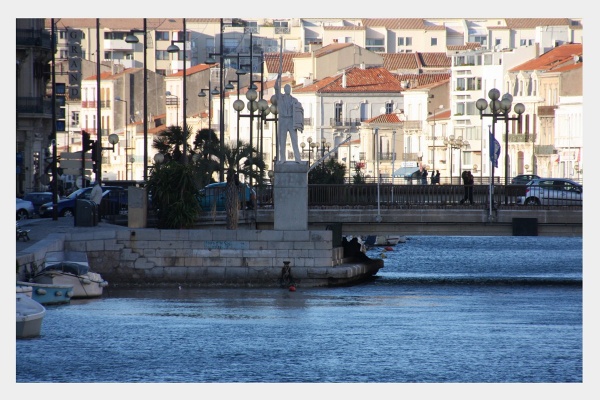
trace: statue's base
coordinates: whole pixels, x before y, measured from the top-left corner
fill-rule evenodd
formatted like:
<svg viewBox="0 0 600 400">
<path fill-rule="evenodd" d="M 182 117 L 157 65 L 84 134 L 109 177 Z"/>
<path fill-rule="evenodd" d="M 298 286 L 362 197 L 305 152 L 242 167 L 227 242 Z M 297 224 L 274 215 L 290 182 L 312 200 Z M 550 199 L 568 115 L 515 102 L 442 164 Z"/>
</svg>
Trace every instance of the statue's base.
<svg viewBox="0 0 600 400">
<path fill-rule="evenodd" d="M 308 181 L 308 162 L 285 161 L 275 163 L 273 192 L 274 206 L 274 230 L 308 230 L 308 193 L 307 189 Z"/>
</svg>

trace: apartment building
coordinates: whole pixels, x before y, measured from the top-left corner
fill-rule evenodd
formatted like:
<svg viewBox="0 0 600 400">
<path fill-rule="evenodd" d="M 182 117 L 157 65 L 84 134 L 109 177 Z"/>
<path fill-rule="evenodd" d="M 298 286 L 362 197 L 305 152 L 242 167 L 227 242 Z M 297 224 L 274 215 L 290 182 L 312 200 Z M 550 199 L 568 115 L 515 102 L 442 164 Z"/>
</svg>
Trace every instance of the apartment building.
<svg viewBox="0 0 600 400">
<path fill-rule="evenodd" d="M 223 70 L 213 63 L 207 85 L 198 84 L 199 94 L 189 88 L 187 122 L 197 121 L 198 127 L 206 123 L 217 131 L 221 126 L 216 123 L 222 107 L 226 116 L 224 126 L 228 140 L 249 122 L 242 117 L 238 123 L 236 113 L 232 111 L 231 91 L 220 93 L 221 85 L 224 88 L 231 81 L 238 86 L 234 92 L 242 90 L 235 73 L 251 66 L 254 79 L 260 79 L 266 89 L 280 67 L 268 62 L 278 60 L 280 47 L 283 47 L 283 73 L 295 81 L 294 93 L 301 95 L 302 87 L 322 82 L 349 68 L 383 67 L 398 74 L 427 75 L 452 71 L 449 99 L 439 102 L 451 116 L 443 126 L 448 134 L 469 138 L 471 148 L 465 150 L 457 164 L 451 167 L 454 174 L 464 167 L 476 170 L 483 176 L 489 175 L 485 120 L 481 120 L 472 106 L 478 97 L 485 97 L 486 88 L 502 82 L 504 68 L 515 64 L 504 59 L 500 72 L 496 71 L 492 65 L 482 65 L 481 72 L 474 69 L 479 66 L 459 65 L 459 57 L 469 57 L 469 52 L 481 52 L 481 57 L 505 57 L 522 47 L 526 52 L 536 48 L 539 54 L 565 43 L 582 42 L 584 35 L 580 18 L 438 19 L 288 18 L 288 19 L 248 19 L 243 22 L 234 18 L 54 18 L 54 29 L 57 37 L 57 62 L 69 60 L 69 34 L 75 31 L 81 37 L 81 57 L 83 65 L 99 63 L 103 73 L 110 71 L 114 75 L 129 69 L 147 69 L 155 81 L 170 76 L 176 82 L 178 74 L 183 73 L 185 45 L 185 69 L 190 70 L 212 58 L 223 62 Z M 421 118 L 422 134 L 436 139 L 412 143 L 407 147 L 422 148 L 421 161 L 432 165 L 434 160 L 445 160 L 447 157 L 440 153 L 439 132 L 432 135 L 432 103 L 426 103 L 417 95 L 413 96 L 407 93 L 420 86 L 412 86 L 394 104 L 405 103 L 402 109 L 406 116 L 412 112 L 406 107 L 406 96 L 419 97 L 421 111 L 415 113 Z M 112 111 L 110 129 L 127 131 L 119 121 L 130 121 L 131 115 L 139 115 L 140 109 L 137 102 L 142 96 L 140 85 L 134 85 L 130 97 L 118 96 L 123 100 Z M 147 98 L 154 103 L 149 111 L 152 119 L 148 132 L 164 124 L 168 90 L 156 83 Z M 69 105 L 71 118 L 65 145 L 75 145 L 71 132 L 78 132 L 86 121 L 76 102 Z M 343 129 L 315 128 L 315 137 L 328 137 L 332 144 L 343 136 Z M 376 109 L 361 105 L 356 111 L 345 111 L 362 120 L 377 117 Z M 40 189 L 43 174 L 38 167 L 32 175 L 31 183 L 24 184 L 23 190 Z M 197 98 L 203 88 L 219 86 L 219 93 L 207 92 L 209 99 Z M 51 18 L 43 20 L 39 37 L 51 31 Z M 22 158 L 24 165 L 34 165 L 33 153 L 29 150 L 20 154 L 30 154 Z M 577 102 L 577 96 L 562 96 L 562 105 Z M 47 135 L 42 135 L 37 147 L 48 149 Z M 130 44 L 125 38 L 133 33 L 140 41 Z M 175 115 L 176 122 L 183 117 L 179 101 Z M 177 43 L 181 50 L 172 54 L 166 49 Z M 581 150 L 574 157 L 579 159 L 577 171 L 582 171 Z M 28 146 L 28 140 L 21 141 L 21 148 Z M 531 168 L 537 163 L 523 162 Z M 95 74 L 82 73 L 86 79 Z M 326 118 L 335 120 L 335 112 Z M 94 117 L 87 112 L 88 121 Z M 574 170 L 575 160 L 569 168 Z"/>
</svg>

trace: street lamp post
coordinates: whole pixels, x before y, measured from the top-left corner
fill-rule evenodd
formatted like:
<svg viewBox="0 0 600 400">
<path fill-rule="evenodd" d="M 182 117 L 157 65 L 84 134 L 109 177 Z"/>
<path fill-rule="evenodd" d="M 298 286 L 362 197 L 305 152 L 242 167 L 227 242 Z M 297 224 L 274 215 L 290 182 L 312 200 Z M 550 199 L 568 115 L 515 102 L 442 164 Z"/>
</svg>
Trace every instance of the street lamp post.
<svg viewBox="0 0 600 400">
<path fill-rule="evenodd" d="M 439 105 L 438 109 L 434 108 L 433 113 L 433 130 L 432 141 L 433 145 L 432 160 L 432 165 L 433 163 L 432 170 L 432 178 L 434 177 L 435 169 L 435 162 L 436 142 L 436 112 L 439 108 L 439 110 L 443 109 L 443 105 Z M 433 179 L 432 182 L 434 181 Z"/>
<path fill-rule="evenodd" d="M 458 149 L 466 148 L 469 144 L 469 142 L 465 140 L 461 137 L 455 138 L 454 135 L 450 135 L 444 138 L 444 145 L 450 149 L 450 184 L 453 185 L 453 150 Z M 460 160 L 460 169 L 462 169 L 462 160 Z M 459 150 L 459 152 L 459 158 L 461 155 Z M 461 172 L 463 171 L 458 171 Z M 460 172 L 459 175 L 460 177 Z"/>
<path fill-rule="evenodd" d="M 490 112 L 484 113 L 488 106 L 487 99 L 481 98 L 476 101 L 476 106 L 480 113 L 480 118 L 487 117 L 492 117 L 492 129 L 490 141 L 490 153 L 492 176 L 490 187 L 490 219 L 492 216 L 493 192 L 494 178 L 494 168 L 500 151 L 495 149 L 495 128 L 496 122 L 504 120 L 506 125 L 505 140 L 505 204 L 508 204 L 508 197 L 506 190 L 509 181 L 508 144 L 508 121 L 518 121 L 519 125 L 521 122 L 521 116 L 525 111 L 525 106 L 521 103 L 517 103 L 514 107 L 514 112 L 518 115 L 515 117 L 509 117 L 509 113 L 511 109 L 512 105 L 513 96 L 508 93 L 504 94 L 500 101 L 500 91 L 494 87 L 488 92 L 488 96 L 491 100 L 489 104 Z"/>
<path fill-rule="evenodd" d="M 125 121 L 124 125 L 125 145 L 125 180 L 129 179 L 128 169 L 129 159 L 129 136 L 127 130 L 128 104 L 127 100 L 124 100 L 119 97 L 116 97 L 115 100 L 118 101 L 123 102 L 125 106 L 125 111 L 124 115 Z"/>
<path fill-rule="evenodd" d="M 211 87 L 207 88 L 202 88 L 200 92 L 198 94 L 199 97 L 206 97 L 206 93 L 204 92 L 208 92 L 208 123 L 209 129 L 211 128 L 212 124 L 212 92 L 210 88 Z"/>
<path fill-rule="evenodd" d="M 183 145 L 183 164 L 187 164 L 188 141 L 187 134 L 187 124 L 186 105 L 187 101 L 186 88 L 186 77 L 187 73 L 186 66 L 187 63 L 186 58 L 186 20 L 187 19 L 183 18 L 183 39 L 171 40 L 171 45 L 167 49 L 167 53 L 172 53 L 179 52 L 179 47 L 175 43 L 179 42 L 183 43 L 183 90 L 182 94 L 183 100 L 183 104 L 182 108 L 183 114 L 183 138 L 184 136 Z"/>
<path fill-rule="evenodd" d="M 144 148 L 143 152 L 144 168 L 143 167 L 144 175 L 144 181 L 147 181 L 148 160 L 148 150 L 147 135 L 148 131 L 147 94 L 147 39 L 146 37 L 147 33 L 147 22 L 145 17 L 143 20 L 143 30 L 136 29 L 132 29 L 125 39 L 126 43 L 134 44 L 139 42 L 139 39 L 133 34 L 136 32 L 140 32 L 144 34 L 143 55 L 143 63 L 144 67 L 143 76 L 143 107 L 144 111 L 143 134 L 143 144 Z"/>
</svg>

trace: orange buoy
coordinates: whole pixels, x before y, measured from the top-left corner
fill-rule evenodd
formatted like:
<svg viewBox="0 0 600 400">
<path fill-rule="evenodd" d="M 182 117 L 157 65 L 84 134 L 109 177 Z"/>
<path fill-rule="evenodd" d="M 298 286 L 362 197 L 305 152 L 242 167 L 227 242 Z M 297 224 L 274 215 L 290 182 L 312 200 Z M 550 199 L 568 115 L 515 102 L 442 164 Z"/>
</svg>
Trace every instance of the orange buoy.
<svg viewBox="0 0 600 400">
<path fill-rule="evenodd" d="M 296 291 L 296 287 L 294 285 L 290 285 L 292 286 L 289 286 L 289 291 L 294 292 Z"/>
<path fill-rule="evenodd" d="M 387 251 L 393 251 L 393 248 L 389 246 L 386 246 L 385 249 Z"/>
</svg>

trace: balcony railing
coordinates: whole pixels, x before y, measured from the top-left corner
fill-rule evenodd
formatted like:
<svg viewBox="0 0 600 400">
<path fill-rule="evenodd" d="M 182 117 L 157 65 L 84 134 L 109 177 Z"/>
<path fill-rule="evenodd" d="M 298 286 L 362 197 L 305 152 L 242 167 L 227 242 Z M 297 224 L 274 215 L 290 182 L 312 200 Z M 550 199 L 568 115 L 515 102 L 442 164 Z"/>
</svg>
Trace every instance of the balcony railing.
<svg viewBox="0 0 600 400">
<path fill-rule="evenodd" d="M 291 30 L 290 29 L 289 27 L 275 27 L 275 34 L 289 34 Z"/>
<path fill-rule="evenodd" d="M 353 127 L 360 126 L 361 122 L 360 118 L 330 118 L 330 126 L 345 127 Z"/>
<path fill-rule="evenodd" d="M 549 155 L 556 154 L 556 149 L 555 151 L 554 145 L 537 145 L 535 146 L 534 147 L 534 151 L 536 155 Z"/>
<path fill-rule="evenodd" d="M 42 114 L 51 116 L 51 109 L 52 103 L 50 99 L 45 99 L 38 97 L 18 97 L 16 107 L 18 113 L 38 114 Z"/>
</svg>

